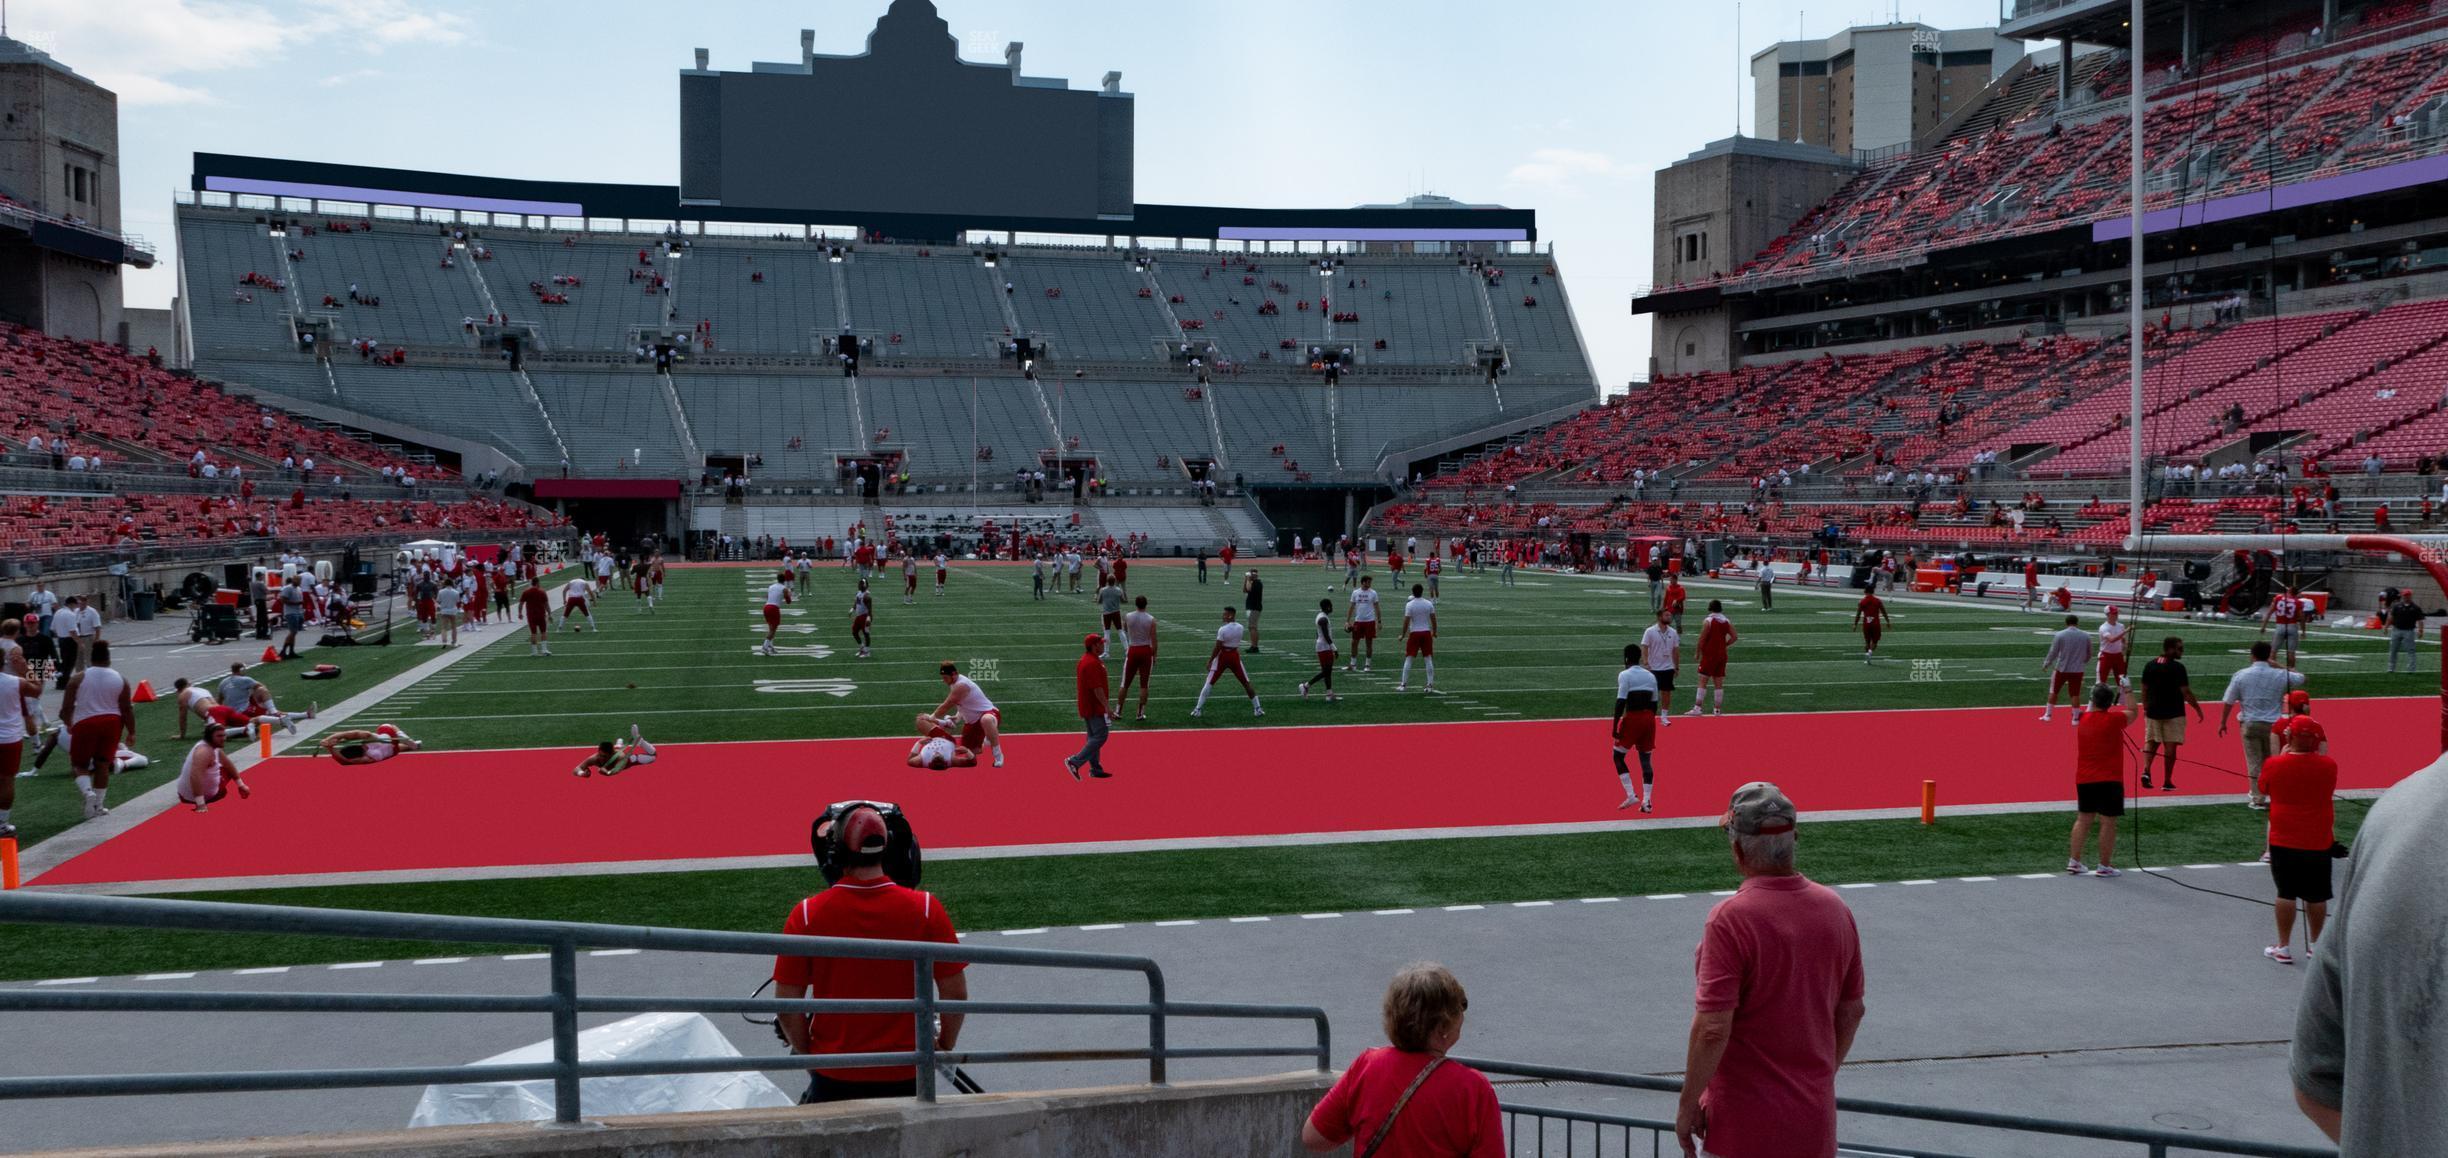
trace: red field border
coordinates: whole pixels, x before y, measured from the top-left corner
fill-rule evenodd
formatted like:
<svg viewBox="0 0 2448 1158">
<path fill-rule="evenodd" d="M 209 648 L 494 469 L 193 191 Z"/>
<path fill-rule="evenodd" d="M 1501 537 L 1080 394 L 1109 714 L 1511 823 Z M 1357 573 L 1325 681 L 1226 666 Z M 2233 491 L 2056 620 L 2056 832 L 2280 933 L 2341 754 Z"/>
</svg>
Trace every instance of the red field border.
<svg viewBox="0 0 2448 1158">
<path fill-rule="evenodd" d="M 1941 807 L 2070 801 L 2074 730 L 2018 707 L 1742 715 L 1678 720 L 1660 735 L 1656 819 L 1618 811 L 1603 719 L 1118 732 L 1105 751 L 1115 779 L 1075 783 L 1059 763 L 1078 743 L 1069 733 L 1009 736 L 1007 767 L 931 772 L 904 767 L 906 740 L 856 739 L 662 745 L 660 761 L 611 779 L 572 777 L 582 748 L 424 753 L 356 769 L 302 756 L 274 758 L 248 772 L 254 799 L 228 799 L 201 816 L 176 807 L 28 882 L 44 886 L 696 860 L 806 854 L 809 820 L 831 801 L 869 797 L 903 804 L 930 849 L 1047 847 L 1125 841 L 1185 841 L 1607 822 L 1715 816 L 1734 787 L 1752 779 L 1776 780 L 1810 813 L 1917 807 L 1924 778 L 1938 780 Z M 2430 697 L 2324 700 L 2319 708 L 2347 789 L 2380 789 L 2435 760 Z M 2240 771 L 2238 739 L 2196 722 L 2186 755 Z M 2182 790 L 2153 800 L 2242 792 L 2242 773 L 2187 765 Z"/>
</svg>

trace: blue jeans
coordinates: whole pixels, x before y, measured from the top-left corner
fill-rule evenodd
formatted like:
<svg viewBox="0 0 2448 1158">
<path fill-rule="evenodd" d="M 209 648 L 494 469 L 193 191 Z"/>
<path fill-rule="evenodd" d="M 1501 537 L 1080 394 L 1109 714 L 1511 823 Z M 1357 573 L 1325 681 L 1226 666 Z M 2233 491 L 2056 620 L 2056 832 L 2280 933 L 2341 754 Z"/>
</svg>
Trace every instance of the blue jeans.
<svg viewBox="0 0 2448 1158">
<path fill-rule="evenodd" d="M 1083 748 L 1074 756 L 1067 758 L 1066 763 L 1075 768 L 1082 768 L 1099 772 L 1103 771 L 1100 754 L 1108 736 L 1109 726 L 1107 717 L 1101 714 L 1084 719 L 1086 738 Z"/>
</svg>

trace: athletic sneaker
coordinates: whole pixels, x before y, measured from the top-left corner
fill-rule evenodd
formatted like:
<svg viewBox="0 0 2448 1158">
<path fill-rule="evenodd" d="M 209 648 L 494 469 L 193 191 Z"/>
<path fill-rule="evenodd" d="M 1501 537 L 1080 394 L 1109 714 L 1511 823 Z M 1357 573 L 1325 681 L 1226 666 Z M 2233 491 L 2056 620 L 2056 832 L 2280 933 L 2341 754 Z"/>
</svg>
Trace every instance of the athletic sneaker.
<svg viewBox="0 0 2448 1158">
<path fill-rule="evenodd" d="M 1618 810 L 1626 810 L 1632 808 L 1637 802 L 1637 796 L 1628 794 L 1618 806 Z"/>
<path fill-rule="evenodd" d="M 2092 876 L 2104 878 L 2111 878 L 2123 875 L 2121 871 L 2110 865 L 2103 864 L 2092 870 Z"/>
<path fill-rule="evenodd" d="M 574 769 L 574 775 L 579 778 L 585 778 L 589 776 L 589 770 L 583 765 Z"/>
<path fill-rule="evenodd" d="M 2294 959 L 2287 946 L 2275 945 L 2264 948 L 2262 952 L 2265 957 L 2284 965 L 2291 965 L 2295 963 Z"/>
<path fill-rule="evenodd" d="M 2050 722 L 2052 718 L 2052 713 L 2046 711 L 2038 718 L 2042 722 Z"/>
<path fill-rule="evenodd" d="M 1063 764 L 1072 779 L 1076 781 L 1081 780 L 1080 771 L 1080 767 L 1069 758 L 1064 758 Z"/>
<path fill-rule="evenodd" d="M 1004 756 L 1004 752 L 998 744 L 994 749 L 993 753 L 992 766 L 998 768 L 1004 766 L 1005 761 Z"/>
<path fill-rule="evenodd" d="M 1644 814 L 1652 812 L 1652 804 L 1648 801 L 1642 801 L 1639 806 L 1639 811 Z"/>
<path fill-rule="evenodd" d="M 1296 685 L 1299 697 L 1304 699 L 1308 697 L 1309 689 L 1309 684 L 1304 683 Z"/>
<path fill-rule="evenodd" d="M 1090 769 L 1089 777 L 1097 779 L 1111 778 L 1111 773 L 1101 768 Z"/>
<path fill-rule="evenodd" d="M 1403 683 L 1398 683 L 1393 690 L 1399 693 L 1407 691 L 1407 684 Z"/>
<path fill-rule="evenodd" d="M 1683 715 L 1694 717 L 1702 716 L 1704 712 L 1700 706 L 1696 705 Z"/>
<path fill-rule="evenodd" d="M 1203 718 L 1203 709 L 1194 707 L 1188 715 L 1192 718 Z"/>
<path fill-rule="evenodd" d="M 541 649 L 541 656 L 549 657 L 553 655 L 548 646 Z"/>
<path fill-rule="evenodd" d="M 2146 789 L 2153 787 L 2152 774 L 2146 770 L 2140 773 L 2139 784 L 2140 787 Z"/>
<path fill-rule="evenodd" d="M 2085 865 L 2077 859 L 2070 859 L 2066 864 L 2066 872 L 2070 875 L 2079 875 L 2088 871 Z"/>
<path fill-rule="evenodd" d="M 1253 718 L 1262 717 L 1265 715 L 1263 708 L 1254 704 L 1252 710 Z"/>
</svg>

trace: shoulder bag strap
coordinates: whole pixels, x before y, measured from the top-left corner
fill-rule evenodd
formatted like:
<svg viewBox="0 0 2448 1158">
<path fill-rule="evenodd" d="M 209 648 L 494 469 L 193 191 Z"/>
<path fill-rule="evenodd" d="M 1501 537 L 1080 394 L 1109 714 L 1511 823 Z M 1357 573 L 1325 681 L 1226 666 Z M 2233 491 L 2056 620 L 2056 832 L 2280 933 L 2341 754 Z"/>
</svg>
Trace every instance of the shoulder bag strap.
<svg viewBox="0 0 2448 1158">
<path fill-rule="evenodd" d="M 1416 1092 L 1424 1083 L 1447 1059 L 1440 1055 L 1423 1067 L 1403 1092 L 1385 1119 L 1364 1148 L 1358 1151 L 1357 1158 L 1371 1158 L 1384 1142 L 1396 1120 Z"/>
</svg>

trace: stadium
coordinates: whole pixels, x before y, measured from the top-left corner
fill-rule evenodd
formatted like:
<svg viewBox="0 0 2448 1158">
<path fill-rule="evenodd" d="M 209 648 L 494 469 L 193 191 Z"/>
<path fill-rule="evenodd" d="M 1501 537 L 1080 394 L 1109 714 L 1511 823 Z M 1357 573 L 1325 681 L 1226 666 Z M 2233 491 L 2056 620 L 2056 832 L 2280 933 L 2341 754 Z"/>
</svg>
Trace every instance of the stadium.
<svg viewBox="0 0 2448 1158">
<path fill-rule="evenodd" d="M 1443 197 L 1300 208 L 1303 169 L 1361 156 L 1374 112 L 1291 133 L 1252 206 L 1139 200 L 1215 159 L 1186 109 L 1023 69 L 1024 45 L 953 30 L 953 3 L 881 0 L 829 15 L 782 61 L 694 53 L 677 71 L 676 142 L 562 179 L 467 125 L 464 171 L 400 166 L 383 138 L 300 132 L 292 150 L 231 152 L 186 118 L 173 159 L 122 152 L 163 111 L 0 29 L 0 876 L 0 1152 L 135 1154 L 1153 1154 L 2394 1155 L 2436 1152 L 2448 1087 L 2426 1026 L 2441 993 L 2439 860 L 2415 832 L 2448 819 L 2448 530 L 2448 1 L 2005 0 L 1970 28 L 1896 19 L 1774 41 L 1742 29 L 1736 134 L 1707 141 L 1697 115 L 1618 131 L 1674 138 L 1648 183 L 1642 269 L 1584 256 L 1577 209 Z M 601 117 L 578 80 L 499 130 L 533 142 Z M 152 240 L 122 174 L 167 162 L 184 180 Z M 627 39 L 612 68 L 662 84 L 680 49 Z M 1188 49 L 1134 67 L 1264 87 Z"/>
</svg>

